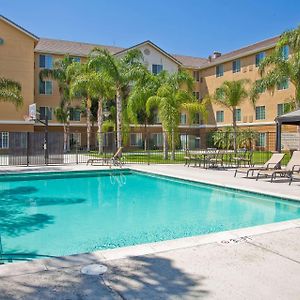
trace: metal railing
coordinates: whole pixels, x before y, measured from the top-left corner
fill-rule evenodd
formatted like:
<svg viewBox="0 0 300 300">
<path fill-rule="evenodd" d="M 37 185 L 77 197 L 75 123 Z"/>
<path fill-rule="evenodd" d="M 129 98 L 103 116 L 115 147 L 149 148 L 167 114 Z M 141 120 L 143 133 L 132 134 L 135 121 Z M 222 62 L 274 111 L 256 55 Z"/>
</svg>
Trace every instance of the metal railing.
<svg viewBox="0 0 300 300">
<path fill-rule="evenodd" d="M 69 164 L 86 164 L 90 158 L 110 158 L 118 150 L 115 142 L 116 132 L 103 133 L 102 139 L 103 145 L 102 149 L 99 149 L 99 138 L 96 133 L 92 133 L 90 141 L 90 149 L 87 148 L 87 141 L 85 133 L 71 133 L 66 140 L 62 132 L 49 132 L 48 136 L 47 149 L 45 149 L 45 136 L 43 132 L 10 132 L 7 147 L 0 149 L 0 165 L 10 166 L 13 165 L 36 165 Z M 185 163 L 188 151 L 196 153 L 211 148 L 216 148 L 222 150 L 233 150 L 232 138 L 232 134 L 224 133 L 219 132 L 216 138 L 212 132 L 204 134 L 197 134 L 186 131 L 176 133 L 174 141 L 175 149 L 171 149 L 171 141 L 167 140 L 167 150 L 163 146 L 163 135 L 162 131 L 156 131 L 152 130 L 151 132 L 131 132 L 123 133 L 123 144 L 122 157 L 126 163 L 135 164 L 181 164 Z M 237 136 L 237 148 L 245 148 L 253 152 L 253 164 L 264 164 L 275 150 L 276 136 L 276 132 L 265 132 L 251 137 L 247 137 Z M 289 154 L 286 155 L 284 163 L 289 160 Z M 64 140 L 68 141 L 68 146 L 64 145 Z"/>
</svg>

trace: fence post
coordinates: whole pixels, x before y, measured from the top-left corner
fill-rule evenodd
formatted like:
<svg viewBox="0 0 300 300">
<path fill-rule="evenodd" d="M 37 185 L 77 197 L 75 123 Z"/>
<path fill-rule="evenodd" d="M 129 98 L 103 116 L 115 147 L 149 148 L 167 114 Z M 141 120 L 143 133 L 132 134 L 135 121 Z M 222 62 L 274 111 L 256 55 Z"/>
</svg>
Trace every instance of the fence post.
<svg viewBox="0 0 300 300">
<path fill-rule="evenodd" d="M 31 133 L 27 132 L 26 141 L 27 148 L 26 151 L 27 165 L 28 167 L 29 165 L 29 152 L 30 148 L 29 150 L 30 144 L 30 134 Z"/>
<path fill-rule="evenodd" d="M 150 154 L 149 139 L 148 132 L 147 132 L 145 137 L 146 139 L 146 144 L 148 155 L 148 165 L 150 165 Z"/>
<path fill-rule="evenodd" d="M 79 162 L 78 155 L 78 145 L 77 140 L 75 144 L 76 158 L 76 164 L 80 163 Z"/>
</svg>

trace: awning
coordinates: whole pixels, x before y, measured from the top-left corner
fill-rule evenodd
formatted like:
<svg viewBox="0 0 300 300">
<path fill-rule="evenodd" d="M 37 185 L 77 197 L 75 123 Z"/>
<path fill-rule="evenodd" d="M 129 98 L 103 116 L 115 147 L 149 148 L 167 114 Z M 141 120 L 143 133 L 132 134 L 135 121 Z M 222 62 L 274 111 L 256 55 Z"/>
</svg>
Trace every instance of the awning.
<svg viewBox="0 0 300 300">
<path fill-rule="evenodd" d="M 277 123 L 281 125 L 285 124 L 290 125 L 300 125 L 300 109 L 295 111 L 294 111 L 277 117 L 275 120 Z"/>
</svg>

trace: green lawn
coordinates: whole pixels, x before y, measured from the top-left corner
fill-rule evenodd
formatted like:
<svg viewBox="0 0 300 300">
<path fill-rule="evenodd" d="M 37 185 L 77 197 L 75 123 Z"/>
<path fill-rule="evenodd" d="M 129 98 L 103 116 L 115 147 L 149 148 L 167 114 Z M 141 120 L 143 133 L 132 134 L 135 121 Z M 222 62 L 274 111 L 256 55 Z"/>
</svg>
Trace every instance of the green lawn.
<svg viewBox="0 0 300 300">
<path fill-rule="evenodd" d="M 125 162 L 130 163 L 148 163 L 152 164 L 156 163 L 163 164 L 181 164 L 185 162 L 184 158 L 186 153 L 183 151 L 177 151 L 175 156 L 175 160 L 170 160 L 170 152 L 169 155 L 169 159 L 164 161 L 162 151 L 157 151 L 157 150 L 149 152 L 141 150 L 137 152 L 131 151 L 133 152 L 123 152 L 123 156 L 125 160 Z M 267 151 L 254 151 L 252 159 L 254 165 L 264 164 L 271 156 L 273 152 Z M 110 153 L 107 153 L 103 155 L 99 155 L 96 151 L 93 151 L 88 154 L 94 157 L 110 157 L 114 154 Z M 283 165 L 286 165 L 290 158 L 290 153 L 286 153 L 286 155 L 283 161 Z M 230 158 L 228 154 L 228 156 L 223 158 L 225 162 L 229 162 Z"/>
</svg>

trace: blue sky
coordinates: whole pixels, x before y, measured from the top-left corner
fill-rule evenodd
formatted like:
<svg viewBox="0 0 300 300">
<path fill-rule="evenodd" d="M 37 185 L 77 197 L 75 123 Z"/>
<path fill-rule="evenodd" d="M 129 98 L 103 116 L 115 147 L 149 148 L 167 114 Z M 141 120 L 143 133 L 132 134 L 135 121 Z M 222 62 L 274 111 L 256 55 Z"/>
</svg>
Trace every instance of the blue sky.
<svg viewBox="0 0 300 300">
<path fill-rule="evenodd" d="M 27 29 L 38 36 L 45 37 L 128 47 L 145 40 L 149 39 L 168 52 L 172 53 L 206 57 L 215 50 L 225 53 L 238 48 L 279 34 L 300 24 L 300 0 L 216 0 L 212 1 L 204 0 L 123 0 L 59 0 L 44 1 L 30 0 L 0 0 L 0 13 Z"/>
</svg>

